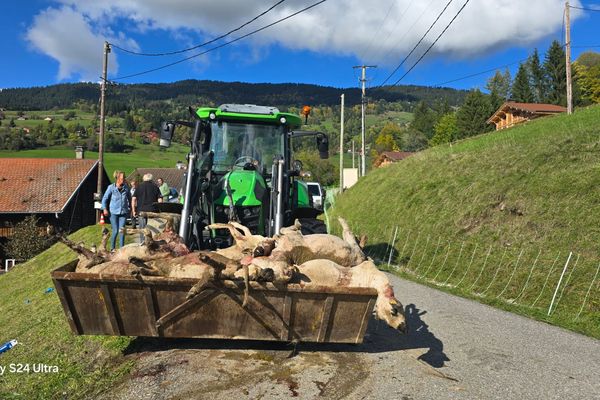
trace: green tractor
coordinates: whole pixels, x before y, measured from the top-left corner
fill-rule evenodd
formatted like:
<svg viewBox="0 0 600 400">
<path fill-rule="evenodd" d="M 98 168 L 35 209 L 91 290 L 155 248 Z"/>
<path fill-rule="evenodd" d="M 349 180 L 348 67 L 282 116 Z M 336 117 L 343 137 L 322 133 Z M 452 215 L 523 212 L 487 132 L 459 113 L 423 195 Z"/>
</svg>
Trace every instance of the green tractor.
<svg viewBox="0 0 600 400">
<path fill-rule="evenodd" d="M 214 223 L 238 222 L 248 227 L 252 233 L 270 237 L 278 233 L 282 227 L 292 225 L 297 218 L 301 221 L 303 234 L 326 233 L 326 225 L 316 217 L 321 212 L 314 207 L 305 182 L 299 179 L 302 163 L 292 159 L 291 141 L 295 139 L 310 136 L 314 137 L 321 158 L 328 158 L 328 137 L 320 132 L 298 130 L 302 124 L 301 118 L 293 114 L 280 112 L 277 108 L 253 105 L 224 104 L 217 108 L 190 109 L 194 121 L 183 121 L 167 122 L 163 124 L 160 142 L 161 146 L 169 147 L 176 125 L 184 125 L 194 129 L 185 181 L 184 198 L 179 234 L 191 249 L 215 249 L 232 245 L 232 239 L 227 230 L 205 230 L 207 225 Z"/>
</svg>

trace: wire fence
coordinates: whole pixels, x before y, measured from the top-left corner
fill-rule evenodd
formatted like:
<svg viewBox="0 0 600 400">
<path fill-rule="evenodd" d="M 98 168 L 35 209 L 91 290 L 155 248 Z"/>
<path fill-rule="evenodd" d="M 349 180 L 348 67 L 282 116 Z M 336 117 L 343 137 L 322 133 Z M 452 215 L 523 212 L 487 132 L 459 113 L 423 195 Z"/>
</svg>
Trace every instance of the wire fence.
<svg viewBox="0 0 600 400">
<path fill-rule="evenodd" d="M 411 275 L 416 280 L 466 293 L 470 295 L 535 310 L 550 317 L 558 317 L 576 321 L 600 314 L 600 295 L 599 290 L 600 260 L 592 255 L 572 252 L 536 248 L 525 243 L 517 246 L 504 244 L 486 245 L 473 241 L 453 241 L 427 233 L 404 229 L 400 226 L 388 226 L 368 241 L 378 244 L 365 247 L 366 254 L 380 264 Z"/>
</svg>

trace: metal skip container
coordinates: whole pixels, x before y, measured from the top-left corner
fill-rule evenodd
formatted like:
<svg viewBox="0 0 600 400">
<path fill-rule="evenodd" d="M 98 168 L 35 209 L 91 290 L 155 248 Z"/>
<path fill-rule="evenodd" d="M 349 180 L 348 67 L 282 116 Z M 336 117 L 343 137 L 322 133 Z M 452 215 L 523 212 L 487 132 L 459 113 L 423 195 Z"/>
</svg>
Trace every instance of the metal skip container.
<svg viewBox="0 0 600 400">
<path fill-rule="evenodd" d="M 346 288 L 323 286 L 313 287 L 294 284 L 276 285 L 269 283 L 250 282 L 249 300 L 243 308 L 244 283 L 235 281 L 220 281 L 206 285 L 199 293 L 190 299 L 186 298 L 188 291 L 198 282 L 193 279 L 94 274 L 74 272 L 77 260 L 53 271 L 51 275 L 72 332 L 78 335 L 113 335 L 182 338 L 207 338 L 336 343 L 362 343 L 364 335 L 376 301 L 377 291 L 371 288 Z"/>
</svg>

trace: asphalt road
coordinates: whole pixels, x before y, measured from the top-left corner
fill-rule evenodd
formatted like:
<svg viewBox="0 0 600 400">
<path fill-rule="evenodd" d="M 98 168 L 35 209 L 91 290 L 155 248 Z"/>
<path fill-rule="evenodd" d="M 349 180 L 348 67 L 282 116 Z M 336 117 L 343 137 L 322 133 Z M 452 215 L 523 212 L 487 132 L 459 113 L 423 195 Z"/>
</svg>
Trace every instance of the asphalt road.
<svg viewBox="0 0 600 400">
<path fill-rule="evenodd" d="M 362 345 L 300 345 L 292 357 L 292 348 L 284 344 L 211 340 L 169 340 L 137 339 L 127 356 L 135 361 L 135 367 L 128 379 L 100 397 L 107 399 L 265 399 L 294 398 L 400 399 L 600 399 L 600 341 L 457 297 L 391 276 L 396 293 L 407 309 L 410 332 L 406 335 L 399 334 L 382 323 L 372 322 Z"/>
</svg>

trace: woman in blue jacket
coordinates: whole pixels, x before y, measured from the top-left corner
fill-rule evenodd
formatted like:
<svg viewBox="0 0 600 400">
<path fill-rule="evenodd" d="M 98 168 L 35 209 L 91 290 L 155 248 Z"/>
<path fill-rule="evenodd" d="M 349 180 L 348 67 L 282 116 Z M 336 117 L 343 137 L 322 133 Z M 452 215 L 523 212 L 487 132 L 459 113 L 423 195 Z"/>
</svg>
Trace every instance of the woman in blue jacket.
<svg viewBox="0 0 600 400">
<path fill-rule="evenodd" d="M 116 248 L 116 236 L 120 233 L 120 247 L 124 247 L 124 233 L 121 229 L 125 227 L 126 219 L 130 214 L 131 210 L 131 195 L 130 190 L 125 181 L 124 172 L 116 170 L 113 175 L 115 179 L 115 183 L 109 185 L 102 199 L 102 209 L 105 216 L 110 216 L 110 220 L 112 229 L 111 240 L 111 252 Z"/>
</svg>

